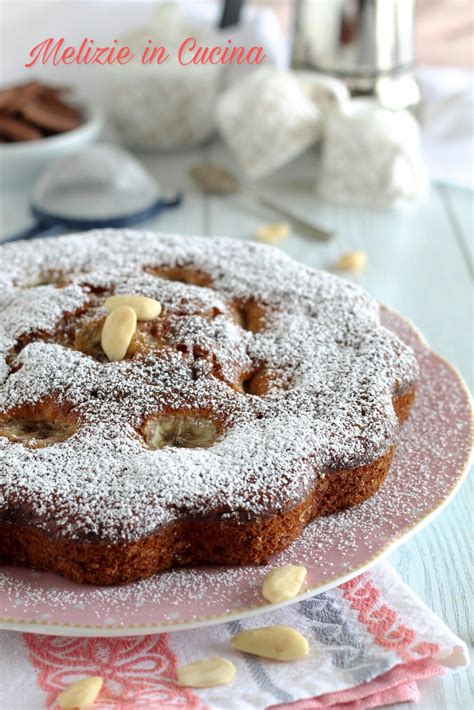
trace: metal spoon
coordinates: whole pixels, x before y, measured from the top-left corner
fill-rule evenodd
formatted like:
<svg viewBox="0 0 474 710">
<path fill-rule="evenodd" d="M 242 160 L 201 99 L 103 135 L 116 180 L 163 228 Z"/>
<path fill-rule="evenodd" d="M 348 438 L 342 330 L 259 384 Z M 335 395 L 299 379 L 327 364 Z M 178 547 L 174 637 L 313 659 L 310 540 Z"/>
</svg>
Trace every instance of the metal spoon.
<svg viewBox="0 0 474 710">
<path fill-rule="evenodd" d="M 272 210 L 292 223 L 293 227 L 298 231 L 319 240 L 326 241 L 335 236 L 332 232 L 310 223 L 264 196 L 241 184 L 232 173 L 211 162 L 201 162 L 191 167 L 190 172 L 193 179 L 203 192 L 216 195 L 227 195 L 235 193 L 239 193 L 256 203 Z"/>
</svg>

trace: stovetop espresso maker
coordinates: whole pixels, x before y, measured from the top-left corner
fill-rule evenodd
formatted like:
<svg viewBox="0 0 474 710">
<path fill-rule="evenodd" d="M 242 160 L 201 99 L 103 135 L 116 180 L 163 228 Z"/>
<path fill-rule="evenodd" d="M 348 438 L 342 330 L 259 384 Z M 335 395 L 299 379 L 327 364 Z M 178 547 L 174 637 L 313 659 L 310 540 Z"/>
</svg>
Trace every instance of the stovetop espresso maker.
<svg viewBox="0 0 474 710">
<path fill-rule="evenodd" d="M 344 81 L 353 94 L 377 95 L 382 103 L 394 109 L 407 107 L 416 104 L 419 99 L 418 87 L 413 77 L 414 59 L 414 16 L 415 0 L 296 0 L 292 62 L 294 68 L 312 70 L 338 77 Z"/>
</svg>

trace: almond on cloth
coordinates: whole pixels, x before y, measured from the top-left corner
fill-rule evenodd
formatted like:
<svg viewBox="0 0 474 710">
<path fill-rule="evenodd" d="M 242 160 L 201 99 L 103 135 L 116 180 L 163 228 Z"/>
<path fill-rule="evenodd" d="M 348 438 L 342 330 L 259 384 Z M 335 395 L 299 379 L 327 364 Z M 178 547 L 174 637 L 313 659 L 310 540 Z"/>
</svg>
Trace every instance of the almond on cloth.
<svg viewBox="0 0 474 710">
<path fill-rule="evenodd" d="M 103 684 L 103 679 L 99 676 L 91 676 L 73 683 L 60 693 L 57 699 L 57 703 L 60 708 L 67 709 L 79 708 L 79 710 L 92 706 L 99 694 Z"/>
<path fill-rule="evenodd" d="M 237 649 L 258 656 L 275 660 L 286 661 L 293 661 L 301 658 L 307 655 L 309 651 L 309 646 L 305 637 L 295 629 L 286 626 L 274 625 L 273 626 L 263 627 L 255 629 L 251 629 L 240 632 L 231 639 L 231 645 Z"/>
<path fill-rule="evenodd" d="M 224 658 L 211 658 L 198 661 L 185 665 L 178 669 L 177 673 L 179 684 L 186 687 L 201 688 L 213 687 L 229 683 L 234 679 L 236 671 L 234 664 L 230 661 Z"/>
</svg>

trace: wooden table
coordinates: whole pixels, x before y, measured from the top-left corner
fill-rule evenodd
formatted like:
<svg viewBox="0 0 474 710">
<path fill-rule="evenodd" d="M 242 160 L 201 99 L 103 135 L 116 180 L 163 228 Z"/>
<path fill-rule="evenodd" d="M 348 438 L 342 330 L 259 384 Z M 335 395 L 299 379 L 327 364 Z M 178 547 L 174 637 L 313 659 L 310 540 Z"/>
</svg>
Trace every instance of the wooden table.
<svg viewBox="0 0 474 710">
<path fill-rule="evenodd" d="M 419 205 L 403 211 L 382 211 L 323 204 L 315 197 L 313 187 L 316 175 L 316 157 L 309 153 L 261 183 L 261 187 L 282 204 L 334 231 L 338 237 L 325 244 L 293 235 L 280 247 L 297 259 L 315 267 L 330 269 L 339 253 L 359 248 L 368 254 L 367 267 L 361 275 L 353 277 L 379 300 L 410 318 L 420 329 L 434 348 L 458 368 L 472 391 L 473 383 L 473 310 L 472 306 L 473 254 L 473 198 L 471 192 L 433 185 L 430 195 Z M 431 525 L 392 554 L 389 559 L 403 579 L 452 630 L 470 645 L 473 639 L 469 605 L 472 598 L 471 566 L 472 484 L 469 480 L 454 501 Z M 257 226 L 268 221 L 280 221 L 272 212 L 257 207 L 238 195 L 223 198 L 203 196 L 197 192 L 188 176 L 189 166 L 202 159 L 212 159 L 228 165 L 229 158 L 223 146 L 217 143 L 181 154 L 140 156 L 164 187 L 179 188 L 186 192 L 183 205 L 162 215 L 147 227 L 158 231 L 252 239 Z M 468 671 L 421 683 L 421 710 L 466 710 L 472 707 L 474 676 Z M 16 191 L 2 196 L 0 232 L 6 234 L 27 225 L 27 194 Z M 409 705 L 397 705 L 398 710 L 405 710 Z"/>
</svg>

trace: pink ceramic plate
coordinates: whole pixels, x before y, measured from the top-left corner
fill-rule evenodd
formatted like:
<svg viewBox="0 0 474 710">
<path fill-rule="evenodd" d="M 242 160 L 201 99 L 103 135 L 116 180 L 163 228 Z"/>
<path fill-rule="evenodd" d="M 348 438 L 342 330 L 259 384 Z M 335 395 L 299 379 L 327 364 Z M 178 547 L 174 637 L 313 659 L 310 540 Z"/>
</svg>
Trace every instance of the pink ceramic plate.
<svg viewBox="0 0 474 710">
<path fill-rule="evenodd" d="M 307 527 L 302 536 L 285 551 L 273 558 L 267 567 L 181 569 L 159 574 L 150 579 L 126 586 L 109 588 L 78 585 L 53 575 L 17 568 L 2 568 L 0 575 L 0 627 L 41 633 L 76 636 L 105 636 L 138 635 L 209 625 L 262 612 L 268 608 L 260 593 L 263 578 L 270 568 L 291 562 L 304 565 L 308 568 L 307 584 L 299 599 L 324 591 L 359 574 L 430 522 L 454 496 L 468 470 L 472 436 L 472 412 L 469 394 L 459 376 L 447 362 L 434 353 L 406 321 L 387 311 L 384 316 L 387 325 L 415 349 L 422 368 L 422 374 L 413 411 L 403 430 L 390 475 L 380 491 L 367 502 L 343 513 L 316 520 Z"/>
</svg>

